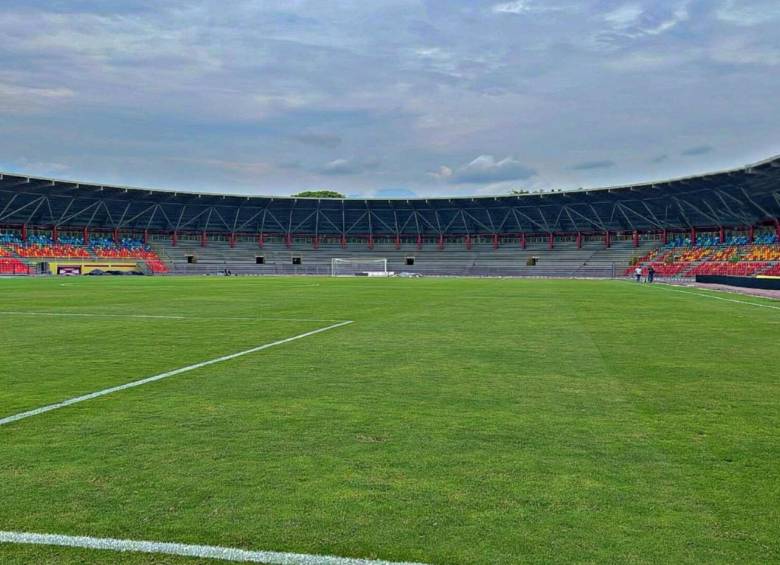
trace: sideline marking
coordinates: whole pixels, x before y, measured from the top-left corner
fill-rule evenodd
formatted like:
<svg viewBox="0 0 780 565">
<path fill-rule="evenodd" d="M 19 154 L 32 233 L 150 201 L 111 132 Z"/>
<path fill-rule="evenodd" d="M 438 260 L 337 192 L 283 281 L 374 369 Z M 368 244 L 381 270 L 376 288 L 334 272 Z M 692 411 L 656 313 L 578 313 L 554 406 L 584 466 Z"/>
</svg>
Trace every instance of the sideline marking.
<svg viewBox="0 0 780 565">
<path fill-rule="evenodd" d="M 270 565 L 425 565 L 421 563 L 398 562 L 308 554 L 304 554 L 268 551 L 252 551 L 227 547 L 161 542 L 127 540 L 66 535 L 0 531 L 0 543 L 9 543 L 39 545 L 47 545 L 127 552 L 153 553 L 224 560 L 224 561 L 264 563 Z"/>
<path fill-rule="evenodd" d="M 670 291 L 699 296 L 719 300 L 737 303 L 746 305 L 766 308 L 780 310 L 780 306 L 776 306 L 772 305 L 738 300 L 696 292 L 673 288 L 671 284 L 667 283 L 660 283 L 658 286 Z M 718 292 L 716 291 L 708 291 L 711 292 Z"/>
<path fill-rule="evenodd" d="M 257 321 L 279 321 L 302 322 L 336 322 L 336 319 L 287 318 L 265 317 L 211 317 L 189 316 L 165 315 L 125 314 L 97 313 L 46 312 L 4 311 L 0 311 L 0 315 L 27 315 L 50 316 L 77 317 L 106 317 L 113 318 L 117 317 L 124 318 L 157 319 L 188 320 L 234 320 Z"/>
<path fill-rule="evenodd" d="M 160 380 L 207 366 L 233 359 L 317 334 L 353 323 L 353 321 L 345 321 L 339 323 L 266 344 L 242 351 L 202 362 L 176 369 L 150 377 L 69 399 L 63 401 L 20 413 L 0 419 L 0 426 L 37 415 L 109 394 Z"/>
</svg>

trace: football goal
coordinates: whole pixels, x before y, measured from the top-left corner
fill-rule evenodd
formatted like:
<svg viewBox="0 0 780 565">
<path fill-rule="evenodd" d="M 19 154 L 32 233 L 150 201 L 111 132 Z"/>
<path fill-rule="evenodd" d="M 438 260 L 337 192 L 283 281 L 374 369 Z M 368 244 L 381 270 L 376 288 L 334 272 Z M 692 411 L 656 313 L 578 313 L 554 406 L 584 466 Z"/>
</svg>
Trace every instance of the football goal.
<svg viewBox="0 0 780 565">
<path fill-rule="evenodd" d="M 333 258 L 332 263 L 331 276 L 388 276 L 387 265 L 387 258 L 375 259 L 355 259 Z"/>
</svg>

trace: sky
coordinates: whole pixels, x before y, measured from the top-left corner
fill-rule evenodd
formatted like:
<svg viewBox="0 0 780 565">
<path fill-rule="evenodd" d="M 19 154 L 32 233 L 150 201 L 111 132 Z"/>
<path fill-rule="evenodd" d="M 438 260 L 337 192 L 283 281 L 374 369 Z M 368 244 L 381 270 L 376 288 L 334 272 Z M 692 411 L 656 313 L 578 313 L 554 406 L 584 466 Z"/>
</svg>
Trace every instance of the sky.
<svg viewBox="0 0 780 565">
<path fill-rule="evenodd" d="M 333 189 L 354 197 L 390 198 L 505 194 L 514 189 L 542 190 L 605 186 L 682 176 L 745 165 L 780 153 L 780 0 L 317 0 L 1 0 L 0 11 L 0 171 L 110 184 L 240 194 L 287 195 L 306 189 Z"/>
</svg>

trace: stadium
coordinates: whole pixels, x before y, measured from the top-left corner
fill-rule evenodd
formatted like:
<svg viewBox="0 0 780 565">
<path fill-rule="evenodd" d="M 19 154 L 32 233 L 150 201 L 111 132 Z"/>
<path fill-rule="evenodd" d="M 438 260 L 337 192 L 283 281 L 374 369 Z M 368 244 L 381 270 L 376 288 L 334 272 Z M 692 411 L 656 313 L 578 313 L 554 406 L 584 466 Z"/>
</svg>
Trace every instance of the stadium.
<svg viewBox="0 0 780 565">
<path fill-rule="evenodd" d="M 780 114 L 780 4 L 775 0 L 649 0 L 578 2 L 559 0 L 268 0 L 133 2 L 6 0 L 0 10 L 0 433 L 0 564 L 510 565 L 560 563 L 780 563 Z"/>
<path fill-rule="evenodd" d="M 314 275 L 410 273 L 432 275 L 573 277 L 612 278 L 633 274 L 633 265 L 653 266 L 659 277 L 678 279 L 698 276 L 780 276 L 780 156 L 744 168 L 674 180 L 609 188 L 497 197 L 408 200 L 371 200 L 232 196 L 137 189 L 0 174 L 0 196 L 3 254 L 0 272 L 15 274 L 76 274 L 138 272 L 149 274 L 305 274 Z"/>
<path fill-rule="evenodd" d="M 116 562 L 115 550 L 128 552 L 121 562 L 189 562 L 190 558 L 287 563 L 505 563 L 558 560 L 560 554 L 589 561 L 655 558 L 768 561 L 776 549 L 776 394 L 778 303 L 679 285 L 697 279 L 743 287 L 775 288 L 780 272 L 780 159 L 774 158 L 741 169 L 635 186 L 507 197 L 411 200 L 339 200 L 225 196 L 125 188 L 3 174 L 0 189 L 3 295 L 3 459 L 3 562 Z M 663 286 L 632 283 L 636 267 L 654 267 Z"/>
</svg>

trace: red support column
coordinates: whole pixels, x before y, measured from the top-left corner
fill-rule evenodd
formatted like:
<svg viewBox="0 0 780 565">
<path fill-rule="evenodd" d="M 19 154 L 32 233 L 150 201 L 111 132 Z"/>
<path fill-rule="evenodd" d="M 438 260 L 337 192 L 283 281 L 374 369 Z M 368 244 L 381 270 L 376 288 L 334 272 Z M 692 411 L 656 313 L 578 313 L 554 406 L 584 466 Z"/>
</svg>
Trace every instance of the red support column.
<svg viewBox="0 0 780 565">
<path fill-rule="evenodd" d="M 396 234 L 395 239 L 395 249 L 398 250 L 401 248 L 401 244 L 400 235 L 398 234 Z"/>
<path fill-rule="evenodd" d="M 82 235 L 83 245 L 88 246 L 89 244 L 89 232 L 87 227 L 84 227 L 82 231 Z"/>
<path fill-rule="evenodd" d="M 780 241 L 780 219 L 777 219 L 775 222 L 776 233 L 776 237 L 779 243 Z"/>
<path fill-rule="evenodd" d="M 751 244 L 755 243 L 754 242 L 754 226 L 751 225 L 748 229 L 748 242 Z"/>
<path fill-rule="evenodd" d="M 57 244 L 59 240 L 59 234 L 58 229 L 56 225 L 55 225 L 53 226 L 52 227 L 51 236 L 54 244 Z"/>
<path fill-rule="evenodd" d="M 638 249 L 639 245 L 639 234 L 638 230 L 634 230 L 632 235 L 633 241 L 633 247 Z"/>
<path fill-rule="evenodd" d="M 472 240 L 470 236 L 470 234 L 466 234 L 464 240 L 465 247 L 468 251 L 472 249 Z"/>
<path fill-rule="evenodd" d="M 236 244 L 236 235 L 235 233 L 231 233 L 229 239 L 229 245 L 231 248 L 235 248 Z"/>
<path fill-rule="evenodd" d="M 320 239 L 319 236 L 315 235 L 312 241 L 313 249 L 315 249 L 315 250 L 319 248 Z"/>
<path fill-rule="evenodd" d="M 257 239 L 258 247 L 262 249 L 264 246 L 264 233 L 259 233 Z"/>
<path fill-rule="evenodd" d="M 692 227 L 691 230 L 690 234 L 691 246 L 695 247 L 696 246 L 697 238 L 697 232 L 695 227 Z"/>
<path fill-rule="evenodd" d="M 604 243 L 606 248 L 610 248 L 611 246 L 611 236 L 609 231 L 607 230 L 604 234 Z"/>
<path fill-rule="evenodd" d="M 201 234 L 201 247 L 207 247 L 207 239 L 208 241 L 207 234 L 207 233 L 204 229 Z"/>
<path fill-rule="evenodd" d="M 172 237 L 171 242 L 172 240 L 172 245 L 174 248 L 177 244 L 177 232 L 175 231 L 172 232 Z"/>
<path fill-rule="evenodd" d="M 521 249 L 526 249 L 527 246 L 526 235 L 523 231 L 520 236 L 520 243 Z"/>
<path fill-rule="evenodd" d="M 719 242 L 721 245 L 725 244 L 725 239 L 726 241 L 725 234 L 725 229 L 722 225 L 719 230 Z"/>
<path fill-rule="evenodd" d="M 554 247 L 554 235 L 551 231 L 548 235 L 548 249 L 552 250 Z"/>
<path fill-rule="evenodd" d="M 661 241 L 663 245 L 666 245 L 668 242 L 668 233 L 666 229 L 663 229 L 661 232 Z"/>
<path fill-rule="evenodd" d="M 347 239 L 345 234 L 342 234 L 341 236 L 341 240 L 340 242 L 341 248 L 346 249 L 347 247 Z"/>
<path fill-rule="evenodd" d="M 439 250 L 443 250 L 445 246 L 443 234 L 440 234 L 438 238 L 437 247 Z"/>
<path fill-rule="evenodd" d="M 148 230 L 144 230 L 143 233 L 143 244 L 146 245 L 148 244 Z"/>
<path fill-rule="evenodd" d="M 372 250 L 374 247 L 374 242 L 373 235 L 371 234 L 368 235 L 367 243 L 368 249 Z"/>
<path fill-rule="evenodd" d="M 581 232 L 577 232 L 576 237 L 576 245 L 577 249 L 581 249 L 582 247 L 582 234 Z"/>
<path fill-rule="evenodd" d="M 120 238 L 119 229 L 114 227 L 112 237 L 113 235 L 113 240 L 115 244 L 119 244 L 120 242 Z"/>
<path fill-rule="evenodd" d="M 423 245 L 423 240 L 421 234 L 418 234 L 417 236 L 417 240 L 416 245 L 418 250 L 421 250 Z"/>
<path fill-rule="evenodd" d="M 21 238 L 23 242 L 26 242 L 27 240 L 27 225 L 25 224 L 23 224 L 21 228 Z"/>
</svg>

